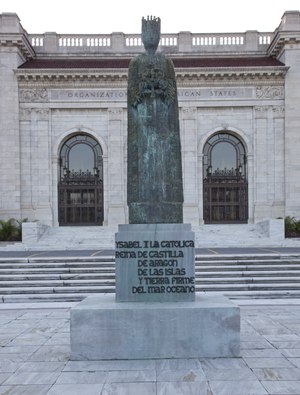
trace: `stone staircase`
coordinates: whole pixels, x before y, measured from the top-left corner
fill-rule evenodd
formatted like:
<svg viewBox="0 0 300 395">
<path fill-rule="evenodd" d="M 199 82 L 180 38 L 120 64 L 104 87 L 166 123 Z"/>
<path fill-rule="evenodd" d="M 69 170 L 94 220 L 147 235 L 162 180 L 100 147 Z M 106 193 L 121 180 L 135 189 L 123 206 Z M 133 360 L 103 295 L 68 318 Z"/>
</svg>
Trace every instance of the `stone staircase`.
<svg viewBox="0 0 300 395">
<path fill-rule="evenodd" d="M 8 303 L 19 302 L 52 302 L 61 301 L 65 302 L 80 301 L 90 294 L 99 293 L 115 293 L 114 262 L 114 256 L 86 257 L 43 258 L 39 257 L 21 258 L 0 258 L 0 302 Z M 300 255 L 290 255 L 268 254 L 266 255 L 241 255 L 233 257 L 226 255 L 197 255 L 195 260 L 196 266 L 196 290 L 200 292 L 215 292 L 224 294 L 232 299 L 265 298 L 300 298 Z"/>
</svg>

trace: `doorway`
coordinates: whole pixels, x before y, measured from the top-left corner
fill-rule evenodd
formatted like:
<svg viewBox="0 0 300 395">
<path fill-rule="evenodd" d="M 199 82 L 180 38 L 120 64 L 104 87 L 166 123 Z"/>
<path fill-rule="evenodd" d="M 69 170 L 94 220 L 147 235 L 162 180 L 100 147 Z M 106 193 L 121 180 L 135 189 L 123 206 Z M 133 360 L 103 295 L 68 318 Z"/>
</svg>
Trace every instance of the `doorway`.
<svg viewBox="0 0 300 395">
<path fill-rule="evenodd" d="M 204 195 L 203 199 L 204 207 L 204 223 L 209 224 L 248 223 L 248 193 L 247 170 L 247 158 L 245 149 L 243 144 L 235 135 L 221 132 L 212 136 L 206 143 L 204 147 L 203 166 L 204 171 L 203 178 L 203 189 Z"/>
<path fill-rule="evenodd" d="M 59 226 L 80 226 L 103 225 L 103 154 L 100 144 L 92 137 L 86 134 L 77 134 L 67 140 L 62 147 L 60 152 L 59 161 L 58 205 L 59 221 Z"/>
</svg>

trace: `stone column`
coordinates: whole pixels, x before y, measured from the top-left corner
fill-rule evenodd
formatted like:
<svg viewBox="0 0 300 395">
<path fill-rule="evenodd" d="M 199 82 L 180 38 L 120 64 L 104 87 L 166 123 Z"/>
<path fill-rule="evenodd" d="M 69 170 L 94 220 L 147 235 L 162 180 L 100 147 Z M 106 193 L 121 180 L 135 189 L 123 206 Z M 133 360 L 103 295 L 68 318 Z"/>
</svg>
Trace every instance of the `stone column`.
<svg viewBox="0 0 300 395">
<path fill-rule="evenodd" d="M 120 224 L 125 223 L 125 211 L 126 204 L 125 197 L 124 162 L 124 140 L 122 125 L 124 125 L 124 113 L 122 108 L 111 108 L 108 112 L 108 134 L 109 138 L 108 173 L 108 185 L 103 187 L 109 188 L 108 193 L 108 199 L 107 222 L 108 226 L 114 226 Z"/>
<path fill-rule="evenodd" d="M 270 207 L 268 203 L 268 159 L 269 155 L 268 148 L 268 106 L 262 106 L 260 107 L 255 107 L 255 120 L 254 143 L 254 150 L 255 154 L 254 161 L 254 222 L 265 219 L 270 218 Z"/>
<path fill-rule="evenodd" d="M 198 187 L 201 180 L 201 176 L 198 172 L 197 141 L 197 109 L 194 107 L 185 107 L 181 109 L 182 127 L 181 134 L 182 156 L 183 186 L 184 192 L 184 202 L 183 209 L 184 223 L 190 223 L 193 225 L 199 225 L 199 200 Z"/>
</svg>

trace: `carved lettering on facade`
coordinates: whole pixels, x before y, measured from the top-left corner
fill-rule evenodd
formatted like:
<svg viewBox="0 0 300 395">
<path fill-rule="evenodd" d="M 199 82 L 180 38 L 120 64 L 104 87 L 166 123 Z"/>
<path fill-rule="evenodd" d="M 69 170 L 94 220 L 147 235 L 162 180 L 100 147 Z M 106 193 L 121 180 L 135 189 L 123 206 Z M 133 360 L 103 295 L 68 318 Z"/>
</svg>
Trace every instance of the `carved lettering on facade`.
<svg viewBox="0 0 300 395">
<path fill-rule="evenodd" d="M 66 101 L 70 102 L 87 101 L 112 102 L 126 102 L 127 98 L 127 93 L 125 89 L 50 89 L 50 101 Z M 213 100 L 235 100 L 241 98 L 245 98 L 252 99 L 256 98 L 255 88 L 243 88 L 239 87 L 230 89 L 222 88 L 217 88 L 213 89 L 209 88 L 184 88 L 182 87 L 177 90 L 179 102 L 188 101 Z M 144 80 L 146 87 L 143 87 L 141 95 L 144 95 L 153 88 L 155 92 L 153 94 L 159 94 L 160 90 L 162 95 L 170 100 L 172 97 L 172 93 L 170 93 L 169 85 L 164 86 L 161 80 L 161 84 L 165 90 L 160 86 L 154 89 L 148 80 L 147 84 Z M 164 92 L 168 90 L 168 94 Z"/>
<path fill-rule="evenodd" d="M 51 101 L 127 101 L 127 94 L 126 90 L 116 89 L 52 89 L 50 92 Z"/>
<path fill-rule="evenodd" d="M 20 90 L 20 101 L 23 102 L 44 102 L 48 101 L 48 93 L 47 89 L 43 88 L 44 89 L 26 89 Z"/>
<path fill-rule="evenodd" d="M 256 97 L 260 99 L 283 99 L 284 97 L 284 91 L 283 87 L 269 86 L 264 86 L 260 87 L 257 87 L 256 90 Z"/>
</svg>

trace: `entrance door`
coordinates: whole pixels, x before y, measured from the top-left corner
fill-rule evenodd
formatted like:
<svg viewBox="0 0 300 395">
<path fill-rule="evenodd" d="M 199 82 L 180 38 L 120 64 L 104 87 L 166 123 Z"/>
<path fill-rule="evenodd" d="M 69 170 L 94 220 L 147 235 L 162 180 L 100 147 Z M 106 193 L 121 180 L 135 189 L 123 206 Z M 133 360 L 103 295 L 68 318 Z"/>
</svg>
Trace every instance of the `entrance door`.
<svg viewBox="0 0 300 395">
<path fill-rule="evenodd" d="M 247 223 L 248 217 L 248 184 L 246 174 L 246 155 L 244 147 L 241 141 L 234 136 L 227 133 L 219 133 L 208 140 L 204 149 L 204 175 L 203 179 L 204 203 L 204 222 L 213 224 L 232 223 Z"/>
<path fill-rule="evenodd" d="M 83 134 L 79 134 L 66 141 L 61 150 L 60 157 L 60 179 L 58 187 L 59 203 L 59 225 L 64 226 L 103 225 L 103 182 L 102 159 L 102 151 L 100 145 L 90 136 Z"/>
</svg>

